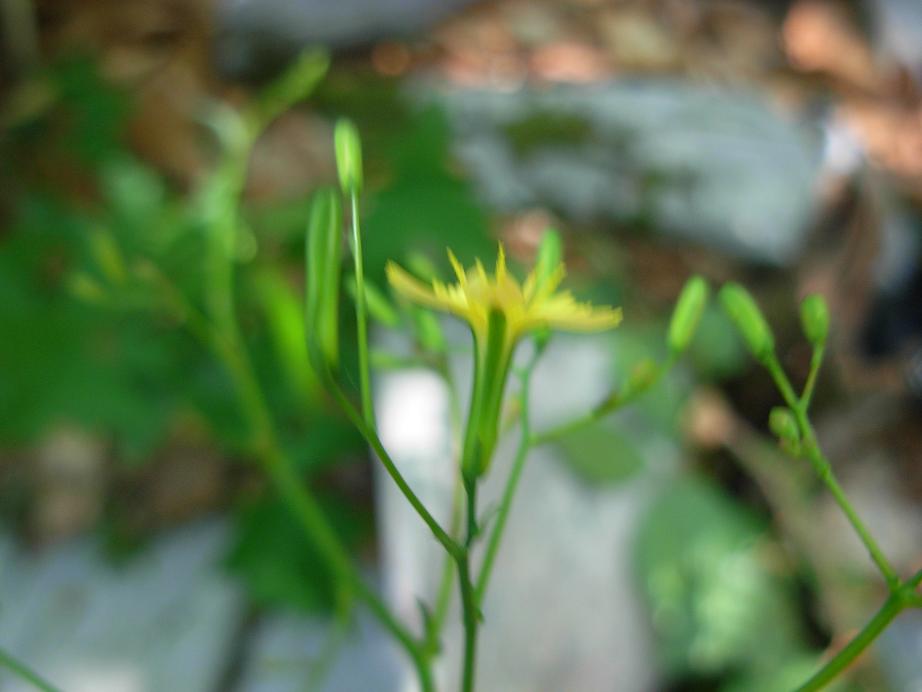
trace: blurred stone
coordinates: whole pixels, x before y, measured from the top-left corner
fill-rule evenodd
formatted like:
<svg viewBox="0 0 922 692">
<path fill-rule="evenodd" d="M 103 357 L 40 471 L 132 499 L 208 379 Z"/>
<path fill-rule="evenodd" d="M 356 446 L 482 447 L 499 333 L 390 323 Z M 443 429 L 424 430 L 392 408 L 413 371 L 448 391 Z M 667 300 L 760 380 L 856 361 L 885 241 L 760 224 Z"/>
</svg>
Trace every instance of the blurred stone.
<svg viewBox="0 0 922 692">
<path fill-rule="evenodd" d="M 220 0 L 217 10 L 219 28 L 215 47 L 220 70 L 232 75 L 244 75 L 265 72 L 267 68 L 283 64 L 306 47 L 317 45 L 339 48 L 352 47 L 381 40 L 406 37 L 427 28 L 466 5 L 473 0 L 387 0 L 341 0 L 335 3 L 324 0 Z"/>
<path fill-rule="evenodd" d="M 0 644 L 33 667 L 58 687 L 69 692 L 149 692 L 153 690 L 182 690 L 186 692 L 209 692 L 213 689 L 242 604 L 239 594 L 216 568 L 226 540 L 226 525 L 214 522 L 201 522 L 159 540 L 131 563 L 118 567 L 107 563 L 93 539 L 81 539 L 35 556 L 20 552 L 7 537 L 0 538 L 0 608 Z M 3 689 L 12 692 L 31 692 L 32 687 L 3 673 Z"/>
<path fill-rule="evenodd" d="M 308 618 L 274 613 L 259 624 L 247 654 L 247 664 L 238 686 L 239 692 L 302 692 L 306 689 L 318 689 L 310 685 L 312 674 L 316 680 L 319 672 L 314 666 L 320 656 L 324 656 L 330 642 L 331 626 L 328 618 L 318 617 Z M 378 692 L 396 692 L 401 689 L 398 683 L 401 655 L 399 648 L 387 636 L 368 613 L 360 613 L 355 622 L 348 627 L 341 648 L 335 649 L 328 661 L 329 667 L 323 675 L 319 689 L 331 692 L 354 690 L 374 690 Z"/>
<path fill-rule="evenodd" d="M 508 213 L 543 205 L 574 221 L 638 224 L 674 239 L 690 241 L 756 261 L 781 264 L 793 261 L 802 247 L 813 216 L 822 137 L 777 112 L 755 92 L 664 80 L 644 80 L 558 86 L 507 93 L 455 88 L 419 82 L 414 92 L 421 101 L 434 100 L 446 108 L 457 135 L 456 153 L 476 180 L 485 200 Z M 556 128 L 547 142 L 542 140 L 542 122 L 573 122 L 571 138 Z M 534 133 L 515 146 L 509 131 L 528 133 L 530 127 Z"/>
</svg>

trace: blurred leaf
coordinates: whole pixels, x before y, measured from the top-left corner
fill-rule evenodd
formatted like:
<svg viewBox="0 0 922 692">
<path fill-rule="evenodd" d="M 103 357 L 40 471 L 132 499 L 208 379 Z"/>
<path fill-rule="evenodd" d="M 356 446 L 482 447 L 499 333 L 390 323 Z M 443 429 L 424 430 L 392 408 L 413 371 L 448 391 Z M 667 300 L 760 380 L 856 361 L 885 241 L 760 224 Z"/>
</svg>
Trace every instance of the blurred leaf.
<svg viewBox="0 0 922 692">
<path fill-rule="evenodd" d="M 613 429 L 609 425 L 597 424 L 574 431 L 559 439 L 557 443 L 569 468 L 579 477 L 586 482 L 593 485 L 613 485 L 627 480 L 644 467 L 644 461 L 631 438 Z"/>
<path fill-rule="evenodd" d="M 781 664 L 740 676 L 722 688 L 722 692 L 777 692 L 797 689 L 811 677 L 818 670 L 821 663 L 821 658 L 819 654 L 796 656 Z M 827 692 L 836 692 L 850 688 L 846 679 L 841 678 L 830 683 L 823 689 Z"/>
<path fill-rule="evenodd" d="M 277 271 L 266 269 L 255 278 L 254 287 L 269 329 L 278 369 L 298 402 L 308 407 L 318 398 L 320 386 L 315 373 L 309 363 L 305 332 L 304 307 L 298 295 Z"/>
<path fill-rule="evenodd" d="M 477 256 L 486 257 L 495 255 L 495 244 L 488 236 L 486 213 L 477 202 L 469 184 L 449 169 L 449 131 L 443 115 L 438 110 L 430 109 L 416 116 L 404 131 L 392 141 L 388 161 L 392 169 L 392 177 L 389 184 L 369 198 L 365 222 L 365 255 L 369 272 L 379 283 L 384 284 L 383 267 L 388 259 L 404 257 L 409 248 L 423 252 L 443 265 L 447 263 L 446 248 L 452 248 L 464 263 Z"/>
<path fill-rule="evenodd" d="M 803 650 L 802 637 L 792 597 L 781 581 L 770 574 L 760 560 L 759 543 L 765 536 L 760 524 L 742 507 L 702 480 L 684 476 L 665 489 L 641 522 L 636 547 L 637 565 L 642 587 L 647 598 L 665 667 L 670 676 L 703 675 L 742 670 L 760 670 L 785 662 Z"/>
<path fill-rule="evenodd" d="M 676 437 L 687 385 L 673 373 L 645 391 L 622 412 L 615 414 L 615 419 L 623 425 L 625 419 L 630 419 L 633 438 L 638 439 L 644 432 Z M 663 363 L 667 357 L 667 349 L 663 341 L 664 327 L 661 323 L 622 325 L 612 335 L 612 346 L 614 377 L 617 387 L 623 390 L 627 388 L 633 377 L 637 376 L 638 368 L 652 368 L 651 363 Z"/>
<path fill-rule="evenodd" d="M 332 606 L 334 594 L 332 576 L 312 545 L 308 541 L 289 508 L 279 501 L 266 499 L 253 503 L 239 510 L 235 519 L 235 539 L 225 562 L 226 567 L 242 582 L 253 600 L 263 606 L 293 608 L 307 612 L 326 611 Z M 324 508 L 340 536 L 344 537 L 347 543 L 354 543 L 363 533 L 364 525 L 349 508 L 328 501 Z"/>
</svg>

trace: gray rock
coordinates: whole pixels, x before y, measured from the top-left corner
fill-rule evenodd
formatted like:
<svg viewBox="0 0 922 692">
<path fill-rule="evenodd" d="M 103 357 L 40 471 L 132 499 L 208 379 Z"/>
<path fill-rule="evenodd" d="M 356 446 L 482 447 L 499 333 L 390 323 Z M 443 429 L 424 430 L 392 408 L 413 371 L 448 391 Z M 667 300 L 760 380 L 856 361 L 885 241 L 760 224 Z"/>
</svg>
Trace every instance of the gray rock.
<svg viewBox="0 0 922 692">
<path fill-rule="evenodd" d="M 564 85 L 506 93 L 464 89 L 420 82 L 410 89 L 417 100 L 443 104 L 457 135 L 456 151 L 487 202 L 507 213 L 544 205 L 575 221 L 610 221 L 629 224 L 641 221 L 671 238 L 701 243 L 760 262 L 787 263 L 801 250 L 814 207 L 814 190 L 821 163 L 821 132 L 813 132 L 779 113 L 753 91 L 694 84 L 663 79 L 586 85 Z M 524 149 L 511 141 L 510 128 L 524 128 L 534 118 L 562 118 L 585 125 L 569 142 L 564 138 L 543 143 L 537 138 Z"/>
<path fill-rule="evenodd" d="M 125 567 L 112 566 L 104 558 L 95 542 L 87 537 L 34 557 L 21 553 L 7 537 L 0 546 L 0 644 L 66 692 L 152 692 L 156 690 L 183 690 L 189 692 L 209 692 L 214 688 L 241 604 L 240 595 L 214 566 L 226 539 L 226 526 L 217 522 L 203 522 L 165 537 Z M 3 671 L 3 689 L 18 692 L 34 689 Z"/>
<path fill-rule="evenodd" d="M 218 4 L 218 34 L 216 40 L 217 60 L 222 69 L 232 74 L 259 74 L 270 63 L 283 64 L 306 47 L 323 46 L 334 48 L 348 48 L 379 40 L 406 37 L 426 29 L 474 0 L 339 0 L 332 2 L 325 0 L 222 0 Z"/>
</svg>

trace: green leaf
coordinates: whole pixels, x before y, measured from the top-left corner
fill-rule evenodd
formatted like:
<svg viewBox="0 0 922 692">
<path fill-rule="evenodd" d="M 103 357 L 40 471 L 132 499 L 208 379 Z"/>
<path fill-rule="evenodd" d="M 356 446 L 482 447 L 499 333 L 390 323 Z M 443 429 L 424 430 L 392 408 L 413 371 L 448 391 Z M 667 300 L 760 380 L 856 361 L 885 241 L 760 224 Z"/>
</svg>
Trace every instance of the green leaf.
<svg viewBox="0 0 922 692">
<path fill-rule="evenodd" d="M 411 248 L 447 265 L 446 248 L 451 247 L 462 262 L 495 254 L 495 245 L 488 235 L 486 213 L 476 201 L 470 185 L 451 170 L 449 164 L 449 131 L 441 112 L 429 110 L 415 117 L 405 130 L 394 134 L 388 158 L 392 173 L 390 184 L 370 197 L 364 222 L 365 254 L 368 273 L 383 284 L 383 266 L 388 259 L 402 257 Z"/>
<path fill-rule="evenodd" d="M 768 540 L 760 523 L 742 507 L 703 480 L 684 476 L 671 485 L 656 499 L 641 522 L 636 545 L 636 562 L 641 586 L 647 598 L 665 669 L 671 676 L 712 675 L 744 670 L 762 670 L 788 661 L 803 650 L 803 638 L 793 597 L 783 581 L 769 572 L 761 557 Z"/>
<path fill-rule="evenodd" d="M 235 538 L 224 565 L 242 582 L 254 601 L 262 606 L 290 608 L 308 612 L 328 611 L 334 603 L 334 583 L 328 568 L 306 537 L 289 508 L 276 499 L 264 499 L 240 508 L 235 519 Z M 352 543 L 363 533 L 363 522 L 356 518 L 355 510 L 328 501 L 324 509 L 336 527 L 338 533 Z"/>
<path fill-rule="evenodd" d="M 607 425 L 597 424 L 568 433 L 557 441 L 557 446 L 563 453 L 563 458 L 569 469 L 585 482 L 592 485 L 614 485 L 628 480 L 644 467 L 644 461 L 632 438 L 627 436 Z"/>
</svg>

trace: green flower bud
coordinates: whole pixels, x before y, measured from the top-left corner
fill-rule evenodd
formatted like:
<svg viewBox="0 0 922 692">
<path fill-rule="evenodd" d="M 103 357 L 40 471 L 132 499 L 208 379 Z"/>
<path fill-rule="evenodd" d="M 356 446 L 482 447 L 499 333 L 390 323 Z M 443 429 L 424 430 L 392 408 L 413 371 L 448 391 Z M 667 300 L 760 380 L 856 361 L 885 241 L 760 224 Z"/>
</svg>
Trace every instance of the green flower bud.
<svg viewBox="0 0 922 692">
<path fill-rule="evenodd" d="M 800 437 L 799 429 L 794 414 L 789 408 L 781 406 L 772 408 L 769 417 L 769 428 L 779 439 L 799 441 Z"/>
<path fill-rule="evenodd" d="M 725 311 L 741 334 L 749 350 L 755 358 L 764 363 L 774 351 L 774 341 L 772 333 L 759 308 L 752 296 L 744 287 L 736 283 L 728 283 L 723 286 L 719 293 L 719 297 Z"/>
<path fill-rule="evenodd" d="M 825 300 L 820 294 L 813 294 L 806 297 L 802 302 L 800 308 L 801 323 L 805 335 L 813 346 L 818 347 L 824 345 L 828 336 L 830 319 L 827 305 Z"/>
<path fill-rule="evenodd" d="M 538 250 L 535 267 L 535 273 L 537 280 L 537 285 L 540 286 L 556 272 L 560 266 L 562 261 L 562 242 L 559 233 L 551 228 L 547 228 L 542 236 Z"/>
<path fill-rule="evenodd" d="M 350 120 L 340 119 L 335 126 L 334 136 L 335 154 L 340 184 L 344 193 L 351 194 L 359 194 L 362 188 L 363 180 L 361 145 L 359 134 L 355 126 Z"/>
<path fill-rule="evenodd" d="M 778 439 L 781 446 L 785 451 L 794 456 L 799 456 L 801 449 L 801 440 L 800 431 L 795 416 L 789 408 L 785 407 L 774 407 L 771 411 L 769 417 L 769 427 L 772 432 Z"/>
<path fill-rule="evenodd" d="M 342 223 L 342 213 L 339 197 L 332 188 L 324 188 L 318 191 L 312 204 L 307 232 L 306 253 L 306 325 L 309 354 L 313 363 L 318 369 L 324 366 L 336 367 L 338 363 L 338 315 L 342 241 L 341 235 Z"/>
<path fill-rule="evenodd" d="M 697 275 L 690 278 L 685 284 L 674 309 L 669 327 L 667 340 L 669 347 L 674 354 L 680 354 L 687 349 L 694 335 L 708 299 L 709 289 L 705 280 Z"/>
</svg>

